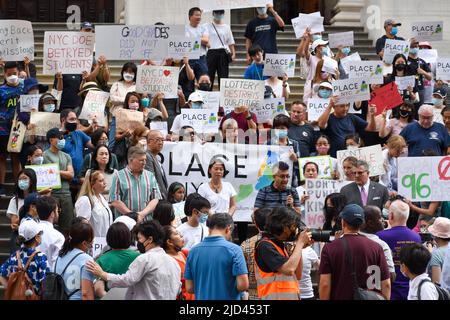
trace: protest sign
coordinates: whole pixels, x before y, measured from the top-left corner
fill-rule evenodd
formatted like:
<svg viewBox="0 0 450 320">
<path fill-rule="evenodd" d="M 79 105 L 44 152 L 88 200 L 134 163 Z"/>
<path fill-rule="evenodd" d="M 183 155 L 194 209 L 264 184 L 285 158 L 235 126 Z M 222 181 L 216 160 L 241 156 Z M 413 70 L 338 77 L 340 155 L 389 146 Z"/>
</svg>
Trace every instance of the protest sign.
<svg viewBox="0 0 450 320">
<path fill-rule="evenodd" d="M 414 202 L 445 201 L 450 201 L 450 156 L 444 157 L 416 157 L 412 158 L 398 157 L 398 193 Z"/>
<path fill-rule="evenodd" d="M 296 55 L 284 54 L 266 54 L 264 62 L 263 76 L 273 76 L 282 77 L 286 75 L 291 78 L 294 77 L 295 71 L 295 67 Z"/>
<path fill-rule="evenodd" d="M 116 122 L 117 130 L 123 132 L 129 130 L 134 130 L 139 124 L 143 125 L 144 123 L 144 116 L 143 112 L 133 110 L 125 109 L 121 109 L 116 112 Z"/>
<path fill-rule="evenodd" d="M 207 109 L 218 110 L 220 105 L 220 92 L 207 91 L 203 91 L 199 90 L 198 92 L 202 95 L 204 104 L 203 105 L 203 109 Z"/>
<path fill-rule="evenodd" d="M 228 79 L 224 79 L 222 78 L 220 82 L 220 104 L 224 109 L 238 107 L 242 106 L 246 106 L 250 108 L 258 106 L 264 99 L 265 84 L 264 81 L 252 80 Z"/>
<path fill-rule="evenodd" d="M 330 48 L 337 48 L 341 46 L 344 47 L 353 47 L 354 45 L 354 32 L 352 31 L 348 31 L 350 32 L 345 32 L 329 34 L 329 44 Z"/>
<path fill-rule="evenodd" d="M 106 237 L 94 237 L 92 247 L 92 257 L 95 258 L 96 258 L 101 255 L 101 254 L 103 250 L 107 245 Z"/>
<path fill-rule="evenodd" d="M 105 107 L 110 95 L 108 92 L 90 90 L 87 94 L 83 105 L 82 110 L 79 116 L 79 119 L 92 120 L 95 118 L 97 119 L 99 126 L 105 126 L 106 124 L 104 110 L 105 112 Z"/>
<path fill-rule="evenodd" d="M 412 37 L 419 41 L 443 41 L 443 21 L 436 21 L 434 22 L 419 22 L 411 24 L 412 33 Z"/>
<path fill-rule="evenodd" d="M 309 162 L 313 162 L 317 164 L 319 167 L 318 179 L 332 179 L 333 167 L 332 161 L 330 156 L 316 156 L 318 157 L 314 157 L 300 158 L 298 160 L 299 164 L 300 176 L 300 180 L 304 182 L 305 178 L 303 174 L 303 168 L 305 164 Z"/>
<path fill-rule="evenodd" d="M 343 104 L 352 103 L 358 101 L 365 101 L 370 100 L 370 94 L 369 85 L 365 79 L 347 79 L 345 80 L 337 80 L 332 82 L 333 88 L 333 94 L 338 97 L 338 104 Z"/>
<path fill-rule="evenodd" d="M 410 85 L 413 89 L 415 87 L 415 83 L 416 77 L 414 76 L 407 76 L 403 77 L 395 77 L 395 83 L 397 84 L 398 88 L 398 90 L 407 90 L 407 89 Z"/>
<path fill-rule="evenodd" d="M 445 81 L 450 80 L 450 58 L 439 58 L 437 59 L 436 70 L 436 80 L 441 80 Z"/>
<path fill-rule="evenodd" d="M 39 102 L 39 100 L 41 96 L 41 94 L 35 94 L 31 95 L 21 95 L 20 98 L 20 111 L 23 112 L 30 112 L 33 110 L 38 110 Z"/>
<path fill-rule="evenodd" d="M 324 22 L 324 18 L 315 14 L 304 14 L 300 13 L 298 17 L 291 20 L 295 33 L 297 39 L 301 38 L 305 32 L 307 28 L 310 28 L 312 34 L 317 33 L 324 32 L 324 28 L 323 24 Z"/>
<path fill-rule="evenodd" d="M 402 104 L 403 104 L 403 99 L 399 92 L 398 88 L 395 82 L 392 82 L 376 90 L 371 93 L 371 100 L 369 101 L 369 105 L 375 105 L 377 109 L 376 115 L 383 113 L 384 109 L 389 110 L 394 108 Z"/>
<path fill-rule="evenodd" d="M 180 60 L 187 56 L 190 59 L 199 59 L 201 52 L 201 38 L 172 37 L 168 42 L 168 50 L 167 57 Z"/>
<path fill-rule="evenodd" d="M 356 52 L 342 59 L 341 60 L 341 64 L 343 68 L 346 73 L 349 73 L 349 68 L 352 63 L 355 62 L 361 61 L 361 58 L 358 52 Z"/>
<path fill-rule="evenodd" d="M 237 210 L 233 217 L 234 221 L 251 221 L 251 215 L 253 211 L 256 197 L 259 190 L 270 185 L 273 181 L 272 166 L 281 160 L 281 155 L 288 152 L 290 148 L 277 146 L 212 143 L 202 144 L 198 143 L 182 142 L 175 143 L 165 142 L 163 150 L 162 165 L 166 174 L 168 185 L 174 182 L 179 182 L 185 185 L 186 195 L 197 191 L 201 184 L 208 183 L 208 167 L 212 158 L 220 158 L 224 163 L 226 168 L 229 173 L 226 178 L 236 189 L 237 194 L 236 198 Z M 289 165 L 292 169 L 292 162 L 288 161 Z"/>
<path fill-rule="evenodd" d="M 326 72 L 335 76 L 338 70 L 338 62 L 335 60 L 331 58 L 327 57 L 323 57 L 323 64 L 322 71 Z"/>
<path fill-rule="evenodd" d="M 23 61 L 27 56 L 32 62 L 34 59 L 34 54 L 35 50 L 34 45 L 34 37 L 32 25 L 30 21 L 18 20 L 0 20 L 0 58 L 4 61 Z"/>
<path fill-rule="evenodd" d="M 319 118 L 323 113 L 328 106 L 330 101 L 330 99 L 311 98 L 312 99 L 308 99 L 307 114 L 308 112 L 308 121 L 312 122 L 314 121 L 318 121 Z"/>
<path fill-rule="evenodd" d="M 37 190 L 42 190 L 51 188 L 54 189 L 61 189 L 61 184 L 60 171 L 59 164 L 53 163 L 55 164 L 32 165 L 25 167 L 31 169 L 36 172 L 37 182 Z"/>
<path fill-rule="evenodd" d="M 272 120 L 276 115 L 281 114 L 287 114 L 285 104 L 285 98 L 271 98 L 269 99 L 264 99 L 258 106 L 251 108 L 251 112 L 255 113 L 257 118 L 257 123 L 266 123 Z"/>
<path fill-rule="evenodd" d="M 418 57 L 424 60 L 428 63 L 430 64 L 434 64 L 437 62 L 438 56 L 438 51 L 435 49 L 420 49 L 419 52 Z"/>
<path fill-rule="evenodd" d="M 400 53 L 407 57 L 409 56 L 410 44 L 410 42 L 408 41 L 397 40 L 387 39 L 386 42 L 384 49 L 383 61 L 388 64 L 392 64 L 395 56 Z"/>
<path fill-rule="evenodd" d="M 383 69 L 383 63 L 380 61 L 353 61 L 348 66 L 348 74 L 350 79 L 358 78 L 366 80 L 368 84 L 384 84 Z"/>
<path fill-rule="evenodd" d="M 385 173 L 384 162 L 382 154 L 382 150 L 381 145 L 376 145 L 357 149 L 347 150 L 343 150 L 337 151 L 338 169 L 341 177 L 345 176 L 343 168 L 343 163 L 346 158 L 351 156 L 356 158 L 360 160 L 366 161 L 369 165 L 370 177 L 381 175 Z"/>
<path fill-rule="evenodd" d="M 200 109 L 181 109 L 180 122 L 180 127 L 189 126 L 193 127 L 196 133 L 217 133 L 218 131 L 219 125 L 218 110 Z"/>
<path fill-rule="evenodd" d="M 50 32 L 46 31 L 44 37 L 44 54 L 43 73 L 47 75 L 53 75 L 59 72 L 66 74 L 80 74 L 85 71 L 90 72 L 92 67 L 95 39 L 95 34 L 84 32 L 63 32 L 59 31 L 55 32 Z"/>
<path fill-rule="evenodd" d="M 30 124 L 34 127 L 30 133 L 32 135 L 46 137 L 47 131 L 53 128 L 60 128 L 61 125 L 60 120 L 60 113 L 38 112 L 31 112 L 30 120 Z"/>
<path fill-rule="evenodd" d="M 165 121 L 154 121 L 150 122 L 150 128 L 151 130 L 155 130 L 159 131 L 165 138 L 168 134 L 168 123 Z"/>
<path fill-rule="evenodd" d="M 178 87 L 179 69 L 175 67 L 157 66 L 145 66 L 139 65 L 137 69 L 136 91 L 140 93 L 147 93 L 153 95 L 159 93 L 163 93 L 166 99 L 172 99 L 177 98 Z"/>
<path fill-rule="evenodd" d="M 185 201 L 180 202 L 172 204 L 174 210 L 175 220 L 174 224 L 175 224 L 176 227 L 180 226 L 183 222 L 182 223 L 182 219 L 186 218 L 186 215 L 184 211 Z"/>
<path fill-rule="evenodd" d="M 240 9 L 245 8 L 264 7 L 268 4 L 273 4 L 273 0 L 199 0 L 199 7 L 205 12 L 210 12 L 214 10 L 219 10 Z"/>
</svg>

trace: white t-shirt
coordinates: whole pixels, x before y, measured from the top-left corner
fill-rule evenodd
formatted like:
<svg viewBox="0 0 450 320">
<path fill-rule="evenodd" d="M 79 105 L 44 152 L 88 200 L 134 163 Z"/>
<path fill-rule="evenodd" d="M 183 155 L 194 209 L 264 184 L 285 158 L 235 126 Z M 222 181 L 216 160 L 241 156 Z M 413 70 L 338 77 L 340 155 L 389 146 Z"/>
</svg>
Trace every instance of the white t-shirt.
<svg viewBox="0 0 450 320">
<path fill-rule="evenodd" d="M 235 44 L 235 42 L 230 26 L 225 24 L 219 24 L 213 23 L 217 30 L 217 33 L 211 22 L 204 25 L 205 26 L 209 34 L 210 49 L 219 49 L 224 48 L 229 50 L 229 46 Z M 218 31 L 219 37 L 217 34 Z M 220 39 L 222 40 L 221 43 Z"/>
<path fill-rule="evenodd" d="M 270 83 L 270 85 L 268 80 L 265 80 L 265 85 L 270 86 L 272 89 L 274 93 L 277 98 L 282 98 L 283 92 L 283 81 L 282 81 L 278 79 L 277 83 L 274 85 Z M 286 90 L 287 89 L 288 94 L 290 94 L 290 88 L 289 83 L 285 83 L 287 84 Z"/>
<path fill-rule="evenodd" d="M 82 196 L 76 201 L 75 206 L 76 215 L 86 218 L 91 224 L 93 228 L 95 237 L 106 237 L 107 232 L 114 219 L 113 215 L 105 198 L 100 194 L 100 201 L 97 197 L 93 197 L 93 206 L 91 206 L 88 196 Z"/>
<path fill-rule="evenodd" d="M 407 299 L 410 300 L 418 300 L 418 291 L 419 285 L 422 280 L 426 279 L 430 280 L 430 279 L 427 273 L 425 273 L 418 276 L 409 282 L 409 290 Z M 421 300 L 438 300 L 439 296 L 437 290 L 432 282 L 426 282 L 422 285 L 421 290 Z"/>
<path fill-rule="evenodd" d="M 53 272 L 54 268 L 54 264 L 63 245 L 65 241 L 64 235 L 54 228 L 53 224 L 47 221 L 40 221 L 39 224 L 43 229 L 43 233 L 41 238 L 42 240 L 40 245 L 36 247 L 36 250 L 43 252 L 47 257 L 50 270 Z"/>
<path fill-rule="evenodd" d="M 185 249 L 190 250 L 193 246 L 201 242 L 206 237 L 209 235 L 209 231 L 205 224 L 199 224 L 199 226 L 195 227 L 190 226 L 187 222 L 186 222 L 177 228 L 177 230 L 183 237 L 185 246 L 182 248 Z"/>
<path fill-rule="evenodd" d="M 188 38 L 201 38 L 204 36 L 209 36 L 209 34 L 208 30 L 205 26 L 203 23 L 203 25 L 199 25 L 195 28 L 191 26 L 189 24 L 185 26 L 185 36 Z M 202 56 L 206 54 L 206 47 L 202 45 L 201 44 L 200 55 Z"/>
<path fill-rule="evenodd" d="M 300 287 L 301 299 L 306 299 L 313 298 L 314 294 L 312 282 L 311 277 L 311 270 L 313 265 L 319 261 L 318 254 L 310 247 L 306 247 L 308 248 L 302 249 L 302 259 L 303 263 L 302 276 L 301 280 L 299 282 Z"/>
<path fill-rule="evenodd" d="M 198 190 L 198 193 L 209 201 L 211 205 L 211 209 L 212 213 L 228 213 L 230 208 L 230 199 L 237 195 L 237 194 L 233 186 L 228 182 L 222 182 L 222 189 L 219 194 L 212 190 L 209 183 L 205 183 L 200 186 Z"/>
<path fill-rule="evenodd" d="M 175 117 L 171 127 L 170 132 L 173 134 L 179 135 L 179 133 L 181 129 L 181 115 L 179 115 L 175 116 Z"/>
<path fill-rule="evenodd" d="M 17 202 L 18 205 L 16 205 L 16 197 L 13 197 L 10 201 L 8 207 L 6 215 L 10 219 L 12 215 L 19 216 L 19 211 L 23 205 L 24 203 L 24 199 L 20 199 L 20 197 Z"/>
</svg>

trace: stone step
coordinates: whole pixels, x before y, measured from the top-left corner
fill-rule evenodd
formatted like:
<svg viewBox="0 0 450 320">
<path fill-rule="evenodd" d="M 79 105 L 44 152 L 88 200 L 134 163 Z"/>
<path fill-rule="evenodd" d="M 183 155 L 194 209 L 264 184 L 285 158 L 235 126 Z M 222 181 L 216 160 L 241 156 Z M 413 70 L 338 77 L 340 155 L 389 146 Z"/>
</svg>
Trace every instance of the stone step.
<svg viewBox="0 0 450 320">
<path fill-rule="evenodd" d="M 13 197 L 11 192 L 9 195 L 5 196 L 0 196 L 0 209 L 6 210 L 8 207 L 10 201 Z"/>
<path fill-rule="evenodd" d="M 10 221 L 8 217 L 6 215 L 7 208 L 3 209 L 0 209 L 0 224 L 10 223 Z"/>
<path fill-rule="evenodd" d="M 0 223 L 0 238 L 9 238 L 11 234 L 11 228 L 9 222 L 7 223 Z"/>
</svg>

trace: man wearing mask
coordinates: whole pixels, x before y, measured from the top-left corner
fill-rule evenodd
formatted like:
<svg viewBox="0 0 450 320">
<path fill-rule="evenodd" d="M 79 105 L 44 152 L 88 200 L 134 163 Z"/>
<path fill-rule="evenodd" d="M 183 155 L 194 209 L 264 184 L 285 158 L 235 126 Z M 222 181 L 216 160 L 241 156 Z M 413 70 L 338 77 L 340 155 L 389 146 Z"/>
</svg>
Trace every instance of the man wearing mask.
<svg viewBox="0 0 450 320">
<path fill-rule="evenodd" d="M 202 109 L 204 104 L 203 96 L 200 92 L 196 91 L 189 96 L 188 101 L 186 105 L 186 107 L 193 109 Z M 175 117 L 170 132 L 173 135 L 179 135 L 181 128 L 181 114 L 180 114 Z"/>
<path fill-rule="evenodd" d="M 431 71 L 430 65 L 424 60 L 418 57 L 420 49 L 419 48 L 419 42 L 414 37 L 410 41 L 410 50 L 408 60 L 408 66 L 412 73 L 416 76 L 419 95 L 420 102 L 418 103 L 416 107 L 420 107 L 425 101 L 425 89 L 424 82 L 433 80 L 433 75 Z"/>
<path fill-rule="evenodd" d="M 257 17 L 252 20 L 247 24 L 245 32 L 247 57 L 246 58 L 247 64 L 251 63 L 251 58 L 248 54 L 249 49 L 254 45 L 258 44 L 262 48 L 265 53 L 271 53 L 275 54 L 278 53 L 276 34 L 278 30 L 284 31 L 285 24 L 283 20 L 274 9 L 273 4 L 267 4 L 267 7 L 260 7 L 256 8 L 257 13 Z M 273 17 L 271 17 L 266 13 L 268 12 L 272 13 Z"/>
<path fill-rule="evenodd" d="M 446 100 L 448 91 L 446 87 L 441 87 L 440 89 L 436 88 L 433 93 L 432 98 L 432 103 L 434 107 L 433 111 L 434 115 L 434 121 L 445 125 L 444 120 L 443 114 L 443 110 L 446 105 L 447 101 Z"/>
<path fill-rule="evenodd" d="M 398 31 L 398 27 L 401 26 L 401 23 L 397 23 L 392 19 L 387 19 L 384 23 L 384 27 L 386 34 L 377 40 L 376 45 L 376 52 L 378 56 L 382 59 L 383 59 L 384 51 L 385 44 L 387 39 L 396 40 L 405 40 L 404 38 L 398 37 L 397 38 Z"/>
</svg>

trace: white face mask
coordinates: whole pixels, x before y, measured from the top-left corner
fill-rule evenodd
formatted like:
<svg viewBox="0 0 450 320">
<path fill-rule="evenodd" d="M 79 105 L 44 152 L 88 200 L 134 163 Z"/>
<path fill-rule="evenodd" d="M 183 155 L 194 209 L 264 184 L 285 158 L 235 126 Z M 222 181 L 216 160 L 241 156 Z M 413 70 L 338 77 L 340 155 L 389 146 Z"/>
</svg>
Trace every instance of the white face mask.
<svg viewBox="0 0 450 320">
<path fill-rule="evenodd" d="M 39 94 L 39 90 L 37 89 L 33 90 L 32 90 L 27 93 L 30 95 L 35 95 Z"/>
<path fill-rule="evenodd" d="M 257 8 L 256 8 L 258 15 L 265 15 L 267 12 L 267 8 L 265 7 L 259 7 Z"/>
<path fill-rule="evenodd" d="M 126 73 L 124 73 L 123 76 L 124 80 L 128 82 L 130 82 L 134 80 L 134 74 Z"/>
<path fill-rule="evenodd" d="M 6 79 L 8 83 L 15 85 L 19 83 L 19 77 L 16 75 L 12 75 L 6 78 Z"/>
</svg>

